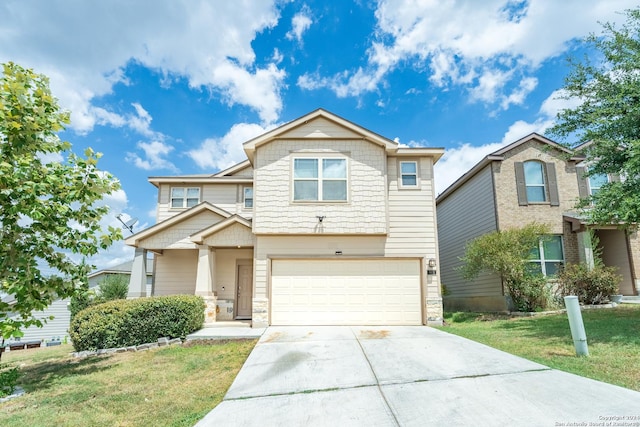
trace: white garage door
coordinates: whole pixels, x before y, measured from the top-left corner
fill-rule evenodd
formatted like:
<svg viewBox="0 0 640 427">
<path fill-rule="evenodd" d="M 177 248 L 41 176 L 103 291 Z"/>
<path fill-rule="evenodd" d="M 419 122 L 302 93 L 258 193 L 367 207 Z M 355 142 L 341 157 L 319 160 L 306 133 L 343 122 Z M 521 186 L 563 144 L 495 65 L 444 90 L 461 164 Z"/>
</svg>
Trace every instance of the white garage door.
<svg viewBox="0 0 640 427">
<path fill-rule="evenodd" d="M 399 259 L 385 260 L 350 260 L 272 260 L 271 324 L 276 325 L 420 325 L 422 321 L 420 281 L 420 261 L 415 259 L 403 260 Z"/>
</svg>

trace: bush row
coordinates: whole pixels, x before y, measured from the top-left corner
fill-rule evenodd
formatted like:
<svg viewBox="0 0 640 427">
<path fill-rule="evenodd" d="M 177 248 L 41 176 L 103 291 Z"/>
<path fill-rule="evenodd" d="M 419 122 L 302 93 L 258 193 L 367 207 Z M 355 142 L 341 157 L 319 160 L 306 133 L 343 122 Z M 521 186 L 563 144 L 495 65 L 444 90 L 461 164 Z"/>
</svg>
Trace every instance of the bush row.
<svg viewBox="0 0 640 427">
<path fill-rule="evenodd" d="M 619 284 L 622 280 L 622 276 L 616 273 L 617 267 L 608 267 L 598 263 L 594 268 L 590 269 L 584 264 L 567 264 L 559 275 L 559 295 L 562 297 L 569 295 L 576 295 L 581 304 L 602 304 L 608 302 L 609 296 L 618 293 Z"/>
<path fill-rule="evenodd" d="M 160 337 L 183 338 L 201 328 L 204 321 L 204 313 L 205 305 L 202 297 L 190 295 L 177 295 L 126 300 L 117 300 L 89 307 L 77 313 L 70 324 L 69 333 L 76 351 L 94 350 L 108 348 L 132 346 L 155 341 Z"/>
</svg>

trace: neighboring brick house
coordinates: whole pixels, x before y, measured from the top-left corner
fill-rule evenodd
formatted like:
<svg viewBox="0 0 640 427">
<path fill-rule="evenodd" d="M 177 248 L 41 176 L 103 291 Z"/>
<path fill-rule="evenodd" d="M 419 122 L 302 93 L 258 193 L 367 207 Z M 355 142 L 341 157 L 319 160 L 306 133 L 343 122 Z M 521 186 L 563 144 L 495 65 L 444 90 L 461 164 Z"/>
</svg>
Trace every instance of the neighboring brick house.
<svg viewBox="0 0 640 427">
<path fill-rule="evenodd" d="M 206 321 L 252 319 L 252 326 L 283 325 L 377 324 L 442 324 L 442 304 L 438 271 L 434 264 L 438 254 L 433 177 L 433 164 L 444 154 L 441 148 L 402 148 L 396 143 L 324 110 L 319 109 L 243 144 L 247 160 L 216 174 L 152 177 L 148 180 L 158 188 L 157 224 L 126 239 L 126 243 L 137 248 L 130 285 L 130 297 L 144 295 L 144 260 L 146 251 L 154 252 L 154 295 L 178 294 L 182 293 L 202 295 L 208 303 Z"/>
<path fill-rule="evenodd" d="M 588 228 L 594 229 L 602 247 L 604 264 L 617 266 L 624 280 L 620 286 L 620 292 L 625 295 L 636 295 L 639 286 L 640 260 L 640 240 L 636 231 L 628 233 L 613 226 L 590 226 L 580 219 L 575 210 L 578 200 L 595 191 L 609 178 L 604 176 L 584 177 L 584 158 L 540 135 L 533 133 L 487 156 L 436 198 L 440 254 L 441 280 L 448 292 L 444 302 L 445 310 L 462 309 L 500 311 L 510 308 L 500 276 L 484 272 L 474 281 L 463 280 L 460 270 L 466 243 L 479 236 L 493 231 L 520 227 L 533 221 L 550 225 L 550 239 L 542 243 L 537 250 L 538 257 L 536 261 L 544 275 L 552 276 L 563 263 L 589 262 L 591 255 Z"/>
</svg>

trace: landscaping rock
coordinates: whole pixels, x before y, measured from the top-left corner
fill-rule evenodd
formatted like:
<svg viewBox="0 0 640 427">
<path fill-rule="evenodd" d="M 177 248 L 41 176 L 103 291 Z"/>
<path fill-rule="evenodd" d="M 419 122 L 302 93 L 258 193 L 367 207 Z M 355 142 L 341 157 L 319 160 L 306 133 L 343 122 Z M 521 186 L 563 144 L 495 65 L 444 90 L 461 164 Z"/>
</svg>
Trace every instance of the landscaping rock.
<svg viewBox="0 0 640 427">
<path fill-rule="evenodd" d="M 167 337 L 163 337 L 158 339 L 158 345 L 161 346 L 167 346 L 169 343 L 169 339 Z"/>
</svg>

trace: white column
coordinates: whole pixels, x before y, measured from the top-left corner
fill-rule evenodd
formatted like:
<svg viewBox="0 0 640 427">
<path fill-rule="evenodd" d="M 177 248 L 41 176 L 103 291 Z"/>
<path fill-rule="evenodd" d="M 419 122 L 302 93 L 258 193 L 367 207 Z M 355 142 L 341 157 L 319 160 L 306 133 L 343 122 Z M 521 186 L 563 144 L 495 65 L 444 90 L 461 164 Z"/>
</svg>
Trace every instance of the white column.
<svg viewBox="0 0 640 427">
<path fill-rule="evenodd" d="M 590 269 L 594 269 L 594 255 L 590 233 L 587 229 L 586 231 L 580 232 L 577 233 L 578 247 L 578 251 L 580 262 L 585 263 Z"/>
<path fill-rule="evenodd" d="M 147 274 L 146 269 L 146 263 L 147 251 L 143 248 L 136 248 L 130 276 L 129 289 L 127 297 L 130 298 L 138 298 L 146 296 Z"/>
<path fill-rule="evenodd" d="M 198 258 L 195 295 L 210 296 L 214 295 L 213 289 L 214 277 L 215 256 L 215 252 L 205 245 L 200 245 L 198 248 Z"/>
</svg>

